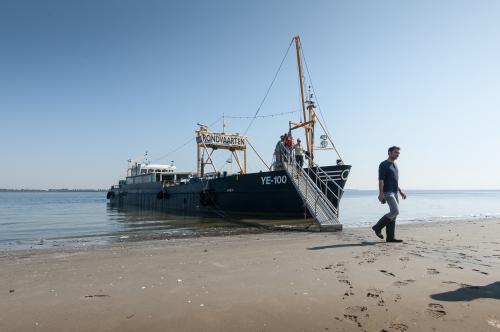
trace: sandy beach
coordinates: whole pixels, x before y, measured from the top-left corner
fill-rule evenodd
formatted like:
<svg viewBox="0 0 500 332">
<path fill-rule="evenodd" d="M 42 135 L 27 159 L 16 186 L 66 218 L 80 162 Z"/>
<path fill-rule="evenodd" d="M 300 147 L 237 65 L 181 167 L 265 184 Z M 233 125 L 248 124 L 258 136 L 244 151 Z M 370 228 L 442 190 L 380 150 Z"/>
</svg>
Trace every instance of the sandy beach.
<svg viewBox="0 0 500 332">
<path fill-rule="evenodd" d="M 217 237 L 161 240 L 116 244 L 84 249 L 55 249 L 24 251 L 3 251 L 0 258 L 0 331 L 338 331 L 500 331 L 500 218 L 456 222 L 419 224 L 398 226 L 398 236 L 407 242 L 400 244 L 388 244 L 379 240 L 367 228 L 347 229 L 340 233 L 285 232 Z"/>
</svg>

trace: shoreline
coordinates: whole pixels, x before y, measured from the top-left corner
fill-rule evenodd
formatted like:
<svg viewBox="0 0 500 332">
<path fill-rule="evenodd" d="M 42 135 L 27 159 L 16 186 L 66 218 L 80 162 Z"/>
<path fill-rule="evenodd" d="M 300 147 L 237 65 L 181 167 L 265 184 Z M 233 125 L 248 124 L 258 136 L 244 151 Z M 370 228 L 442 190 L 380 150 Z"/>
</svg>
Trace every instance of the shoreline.
<svg viewBox="0 0 500 332">
<path fill-rule="evenodd" d="M 21 244 L 0 245 L 0 251 L 14 252 L 21 251 L 39 251 L 68 249 L 81 250 L 133 243 L 179 239 L 184 239 L 186 240 L 204 238 L 222 238 L 245 235 L 272 234 L 300 233 L 304 234 L 311 233 L 334 234 L 337 232 L 320 232 L 314 228 L 309 229 L 303 224 L 299 226 L 289 225 L 283 225 L 267 224 L 257 228 L 249 222 L 248 227 L 215 227 L 212 229 L 208 228 L 202 229 L 206 232 L 197 233 L 195 229 L 192 234 L 186 234 L 178 235 L 174 233 L 149 231 L 141 232 L 135 232 L 127 231 L 104 234 L 91 234 L 82 236 L 52 237 L 28 240 L 11 240 L 10 243 L 17 242 Z M 397 227 L 410 226 L 432 225 L 462 223 L 471 223 L 485 221 L 495 221 L 500 220 L 500 217 L 494 216 L 482 216 L 480 217 L 464 217 L 426 220 L 404 221 L 398 223 Z M 371 225 L 345 225 L 341 233 L 352 230 L 360 230 L 371 231 Z M 85 239 L 94 239 L 94 242 L 90 241 L 85 241 Z M 191 228 L 186 231 L 192 232 Z M 74 244 L 70 243 L 74 240 Z"/>
<path fill-rule="evenodd" d="M 0 290 L 0 331 L 23 331 L 35 329 L 41 331 L 67 330 L 82 331 L 135 331 L 139 329 L 154 331 L 422 331 L 498 331 L 500 327 L 500 283 L 497 278 L 500 273 L 500 219 L 496 219 L 414 225 L 399 225 L 397 235 L 407 241 L 403 244 L 390 244 L 379 241 L 371 231 L 365 228 L 348 229 L 335 233 L 285 232 L 133 242 L 83 248 L 49 248 L 45 250 L 4 251 L 0 257 L 0 274 L 3 280 Z"/>
</svg>

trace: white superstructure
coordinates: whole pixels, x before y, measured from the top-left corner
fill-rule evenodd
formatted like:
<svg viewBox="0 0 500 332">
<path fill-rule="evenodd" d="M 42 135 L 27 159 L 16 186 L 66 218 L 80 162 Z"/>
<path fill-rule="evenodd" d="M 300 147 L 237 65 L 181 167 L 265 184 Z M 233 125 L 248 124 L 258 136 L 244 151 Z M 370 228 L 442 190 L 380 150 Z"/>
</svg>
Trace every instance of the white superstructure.
<svg viewBox="0 0 500 332">
<path fill-rule="evenodd" d="M 167 186 L 179 183 L 185 183 L 195 174 L 192 172 L 180 172 L 176 171 L 176 166 L 174 165 L 139 163 L 130 161 L 127 170 L 127 176 L 125 182 L 127 184 L 147 183 L 154 182 L 163 182 Z"/>
</svg>

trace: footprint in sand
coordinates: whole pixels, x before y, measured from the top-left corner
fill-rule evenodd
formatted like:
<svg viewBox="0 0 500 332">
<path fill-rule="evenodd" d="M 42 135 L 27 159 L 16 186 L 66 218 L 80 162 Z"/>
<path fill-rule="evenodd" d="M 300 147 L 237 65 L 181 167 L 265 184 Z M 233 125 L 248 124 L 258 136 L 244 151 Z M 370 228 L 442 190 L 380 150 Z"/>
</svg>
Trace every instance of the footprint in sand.
<svg viewBox="0 0 500 332">
<path fill-rule="evenodd" d="M 406 282 L 401 281 L 397 281 L 393 283 L 393 287 L 394 286 L 400 287 L 405 286 L 409 284 Z"/>
<path fill-rule="evenodd" d="M 500 329 L 500 321 L 496 319 L 488 319 L 487 321 L 488 325 L 489 325 L 498 329 Z"/>
<path fill-rule="evenodd" d="M 359 315 L 364 312 L 367 311 L 367 307 L 365 306 L 351 306 L 344 309 L 345 313 L 351 315 Z"/>
<path fill-rule="evenodd" d="M 110 297 L 110 295 L 104 294 L 96 294 L 92 295 L 88 295 L 84 296 L 85 299 L 100 298 Z"/>
<path fill-rule="evenodd" d="M 403 280 L 407 283 L 412 283 L 417 281 L 413 279 L 405 279 L 407 280 Z"/>
<path fill-rule="evenodd" d="M 355 323 L 358 323 L 358 317 L 355 315 L 351 315 L 345 314 L 343 315 L 345 319 L 349 320 Z"/>
<path fill-rule="evenodd" d="M 456 281 L 442 281 L 443 284 L 454 284 L 458 285 L 462 288 L 479 289 L 481 288 L 478 286 L 473 286 L 469 284 L 454 282 Z"/>
<path fill-rule="evenodd" d="M 446 260 L 452 263 L 461 263 L 461 261 L 457 260 L 448 259 Z"/>
<path fill-rule="evenodd" d="M 397 302 L 401 300 L 402 298 L 400 294 L 396 294 L 394 298 L 394 302 Z"/>
<path fill-rule="evenodd" d="M 451 282 L 460 286 L 460 288 L 468 288 L 479 289 L 479 287 L 477 286 L 473 286 L 469 284 L 463 283 Z"/>
<path fill-rule="evenodd" d="M 344 309 L 345 313 L 343 316 L 344 316 L 344 318 L 358 325 L 358 327 L 362 327 L 361 323 L 358 320 L 359 316 L 368 309 L 364 306 L 352 306 Z"/>
<path fill-rule="evenodd" d="M 385 270 L 379 270 L 379 272 L 381 272 L 386 275 L 389 276 L 395 277 L 395 274 L 392 273 Z"/>
<path fill-rule="evenodd" d="M 339 282 L 344 283 L 350 285 L 351 285 L 350 281 L 346 279 L 338 279 Z"/>
<path fill-rule="evenodd" d="M 406 324 L 398 323 L 391 323 L 390 328 L 399 331 L 406 331 L 408 330 L 408 326 Z"/>
<path fill-rule="evenodd" d="M 442 281 L 442 283 L 447 284 L 457 284 L 457 282 L 453 281 Z"/>
<path fill-rule="evenodd" d="M 399 259 L 399 260 L 405 262 L 407 262 L 411 259 L 408 257 L 402 257 L 400 258 Z"/>
<path fill-rule="evenodd" d="M 348 291 L 347 293 L 347 290 L 344 294 L 344 296 L 350 296 L 355 295 L 352 291 Z"/>
<path fill-rule="evenodd" d="M 462 269 L 464 268 L 455 264 L 450 264 L 452 263 L 448 264 L 448 268 L 461 269 Z"/>
<path fill-rule="evenodd" d="M 480 273 L 484 275 L 489 275 L 489 273 L 482 271 L 481 271 L 477 269 L 476 269 L 471 270 L 479 273 Z"/>
<path fill-rule="evenodd" d="M 442 310 L 445 308 L 440 304 L 436 303 L 430 303 L 428 304 L 428 308 L 426 311 L 427 314 L 436 319 L 439 318 L 440 318 L 446 315 L 446 311 Z"/>
<path fill-rule="evenodd" d="M 383 292 L 382 290 L 375 288 L 370 288 L 367 290 L 367 294 L 366 297 L 373 298 L 379 298 L 380 296 Z"/>
<path fill-rule="evenodd" d="M 440 273 L 439 271 L 433 268 L 427 268 L 427 273 L 431 275 L 436 275 Z"/>
</svg>

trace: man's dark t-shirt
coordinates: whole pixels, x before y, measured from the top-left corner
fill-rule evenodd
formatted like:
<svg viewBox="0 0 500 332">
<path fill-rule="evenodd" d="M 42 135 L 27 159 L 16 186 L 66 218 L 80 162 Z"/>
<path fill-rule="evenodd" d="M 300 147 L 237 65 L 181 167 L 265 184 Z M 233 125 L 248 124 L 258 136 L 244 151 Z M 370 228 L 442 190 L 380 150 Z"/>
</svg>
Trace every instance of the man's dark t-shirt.
<svg viewBox="0 0 500 332">
<path fill-rule="evenodd" d="M 379 164 L 379 174 L 378 179 L 384 181 L 384 185 L 383 190 L 384 193 L 393 193 L 398 194 L 398 186 L 399 172 L 396 164 L 387 160 L 384 161 Z"/>
</svg>

